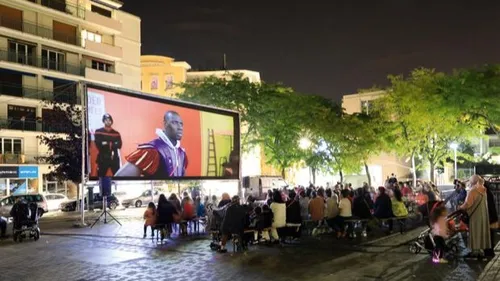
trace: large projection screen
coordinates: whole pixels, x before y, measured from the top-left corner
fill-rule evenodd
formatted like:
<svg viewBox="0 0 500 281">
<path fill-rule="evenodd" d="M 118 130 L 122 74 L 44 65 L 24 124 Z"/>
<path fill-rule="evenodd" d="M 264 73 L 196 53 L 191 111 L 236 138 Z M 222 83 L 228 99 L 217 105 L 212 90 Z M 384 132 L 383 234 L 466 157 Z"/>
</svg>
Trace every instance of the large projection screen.
<svg viewBox="0 0 500 281">
<path fill-rule="evenodd" d="M 108 175 L 116 180 L 177 180 L 208 179 L 239 179 L 240 162 L 240 134 L 238 113 L 139 93 L 134 93 L 118 89 L 112 89 L 88 84 L 86 93 L 88 156 L 87 162 L 90 166 L 89 179 L 94 180 Z"/>
</svg>

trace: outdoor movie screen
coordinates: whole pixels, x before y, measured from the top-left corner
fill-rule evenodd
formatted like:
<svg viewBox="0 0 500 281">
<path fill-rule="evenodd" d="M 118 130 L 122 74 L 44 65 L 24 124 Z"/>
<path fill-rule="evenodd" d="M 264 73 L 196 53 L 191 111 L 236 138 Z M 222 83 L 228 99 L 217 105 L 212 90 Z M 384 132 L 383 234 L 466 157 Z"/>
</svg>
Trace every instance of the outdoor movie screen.
<svg viewBox="0 0 500 281">
<path fill-rule="evenodd" d="M 90 179 L 94 180 L 100 177 L 112 177 L 116 180 L 163 180 L 202 179 L 206 178 L 221 179 L 239 179 L 239 117 L 237 113 L 154 96 L 98 87 L 89 85 L 87 91 L 88 164 L 90 164 Z"/>
</svg>

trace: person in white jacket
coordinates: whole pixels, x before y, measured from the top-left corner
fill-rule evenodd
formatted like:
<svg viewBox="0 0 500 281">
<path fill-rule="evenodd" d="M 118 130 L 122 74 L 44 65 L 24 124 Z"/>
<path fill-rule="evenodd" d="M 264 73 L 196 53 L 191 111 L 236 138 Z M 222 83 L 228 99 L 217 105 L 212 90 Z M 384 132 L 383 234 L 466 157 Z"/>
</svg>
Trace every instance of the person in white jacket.
<svg viewBox="0 0 500 281">
<path fill-rule="evenodd" d="M 277 230 L 277 229 L 282 228 L 286 226 L 286 205 L 282 198 L 281 193 L 277 190 L 276 189 L 273 193 L 272 203 L 270 205 L 271 210 L 273 214 L 273 223 L 271 229 L 271 235 L 274 240 L 274 241 L 279 242 L 279 236 Z"/>
</svg>

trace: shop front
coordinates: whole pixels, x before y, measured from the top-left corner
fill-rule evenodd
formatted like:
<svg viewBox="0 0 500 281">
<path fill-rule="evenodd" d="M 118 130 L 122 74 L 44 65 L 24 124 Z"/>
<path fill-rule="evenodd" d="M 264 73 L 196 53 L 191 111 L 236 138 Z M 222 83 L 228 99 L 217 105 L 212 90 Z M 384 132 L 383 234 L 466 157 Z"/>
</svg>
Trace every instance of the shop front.
<svg viewBox="0 0 500 281">
<path fill-rule="evenodd" d="M 39 191 L 39 171 L 38 166 L 26 166 L 0 166 L 0 198 L 11 195 L 21 194 L 36 193 Z"/>
</svg>

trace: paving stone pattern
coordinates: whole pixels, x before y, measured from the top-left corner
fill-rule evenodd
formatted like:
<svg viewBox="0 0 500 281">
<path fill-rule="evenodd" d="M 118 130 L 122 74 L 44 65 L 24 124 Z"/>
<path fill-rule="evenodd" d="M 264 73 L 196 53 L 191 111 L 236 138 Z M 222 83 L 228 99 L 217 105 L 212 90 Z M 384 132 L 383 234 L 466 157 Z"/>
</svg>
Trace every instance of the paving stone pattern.
<svg viewBox="0 0 500 281">
<path fill-rule="evenodd" d="M 427 255 L 412 255 L 403 244 L 416 235 L 421 228 L 402 235 L 398 234 L 389 238 L 360 244 L 360 241 L 337 240 L 327 236 L 303 239 L 299 245 L 272 246 L 256 246 L 244 253 L 229 254 L 220 255 L 209 250 L 210 240 L 203 236 L 193 236 L 186 238 L 175 238 L 164 245 L 159 245 L 150 239 L 142 239 L 142 225 L 140 221 L 126 220 L 121 227 L 113 223 L 105 225 L 99 224 L 94 228 L 70 229 L 51 231 L 47 229 L 39 242 L 27 241 L 17 245 L 10 240 L 0 242 L 0 281 L 27 280 L 49 281 L 68 280 L 82 281 L 167 280 L 215 280 L 219 281 L 232 280 L 254 281 L 261 280 L 293 281 L 298 280 L 385 280 L 389 281 L 422 280 L 429 281 L 436 280 L 461 281 L 476 280 L 486 263 L 457 262 L 446 265 L 432 265 Z"/>
<path fill-rule="evenodd" d="M 495 250 L 497 254 L 491 261 L 485 269 L 481 275 L 478 280 L 483 281 L 489 281 L 500 280 L 500 243 L 498 243 Z"/>
</svg>

